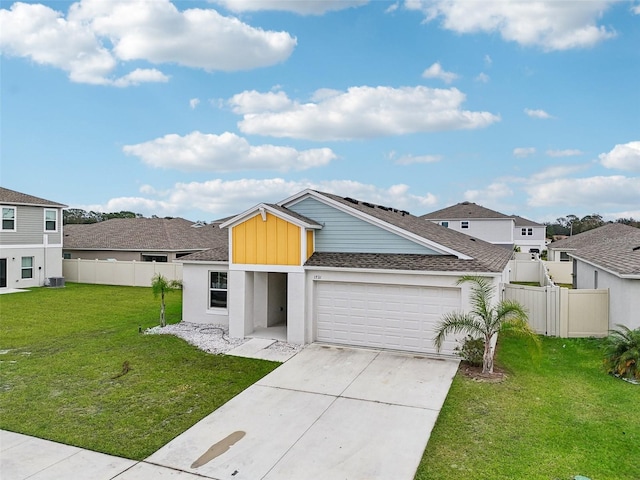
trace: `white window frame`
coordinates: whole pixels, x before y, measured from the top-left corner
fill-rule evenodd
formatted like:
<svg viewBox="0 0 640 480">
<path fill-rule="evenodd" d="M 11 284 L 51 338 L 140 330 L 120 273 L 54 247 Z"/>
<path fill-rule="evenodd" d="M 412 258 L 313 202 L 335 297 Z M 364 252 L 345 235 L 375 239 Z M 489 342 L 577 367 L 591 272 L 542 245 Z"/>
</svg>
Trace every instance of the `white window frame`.
<svg viewBox="0 0 640 480">
<path fill-rule="evenodd" d="M 448 228 L 449 226 L 449 222 L 447 221 L 443 221 L 439 224 L 442 226 Z"/>
<path fill-rule="evenodd" d="M 528 236 L 532 236 L 533 234 L 533 228 L 528 228 L 527 230 L 527 234 Z"/>
<path fill-rule="evenodd" d="M 13 206 L 6 205 L 2 205 L 0 211 L 1 217 L 2 215 L 0 226 L 0 231 L 13 232 L 17 231 L 17 207 Z M 13 228 L 4 228 L 4 220 L 5 222 L 4 211 L 5 209 L 9 209 L 13 210 L 13 219 L 12 217 L 13 224 Z"/>
<path fill-rule="evenodd" d="M 21 279 L 33 279 L 33 273 L 34 275 L 33 269 L 34 257 L 32 256 L 25 256 L 21 258 Z M 24 261 L 28 259 L 29 261 L 30 259 L 30 266 L 26 266 L 24 265 Z M 29 276 L 25 276 L 25 272 L 29 271 Z"/>
<path fill-rule="evenodd" d="M 208 272 L 208 309 L 218 311 L 226 311 L 228 307 L 228 271 L 223 271 L 213 270 Z M 225 292 L 226 297 L 224 306 L 212 306 L 212 292 Z M 213 285 L 213 274 L 218 275 L 218 282 L 220 275 L 224 275 L 224 284 L 226 288 L 222 288 L 221 286 L 215 287 Z"/>
<path fill-rule="evenodd" d="M 470 223 L 469 221 L 461 221 L 461 229 L 469 229 Z"/>
<path fill-rule="evenodd" d="M 58 210 L 54 209 L 45 209 L 44 212 L 44 231 L 54 233 L 58 232 Z M 47 222 L 52 220 L 47 220 L 47 213 L 49 212 L 53 212 L 55 216 L 54 223 L 55 221 L 54 228 L 52 229 L 48 229 L 47 226 Z"/>
<path fill-rule="evenodd" d="M 524 227 L 522 228 L 521 229 L 521 236 L 526 236 L 526 231 L 527 231 L 525 227 Z"/>
</svg>

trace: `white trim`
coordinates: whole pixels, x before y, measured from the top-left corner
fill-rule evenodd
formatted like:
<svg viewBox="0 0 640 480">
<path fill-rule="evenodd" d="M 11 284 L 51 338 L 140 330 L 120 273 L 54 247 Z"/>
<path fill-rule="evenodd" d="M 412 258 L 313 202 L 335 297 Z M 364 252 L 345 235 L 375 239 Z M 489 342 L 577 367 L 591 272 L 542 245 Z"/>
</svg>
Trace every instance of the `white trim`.
<svg viewBox="0 0 640 480">
<path fill-rule="evenodd" d="M 253 264 L 229 264 L 229 271 L 243 271 L 247 272 L 249 271 L 262 272 L 285 273 L 302 273 L 306 270 L 301 266 L 277 265 Z"/>
<path fill-rule="evenodd" d="M 315 223 L 309 223 L 303 220 L 294 217 L 263 203 L 261 203 L 232 218 L 224 223 L 220 224 L 220 228 L 224 228 L 233 227 L 259 214 L 263 215 L 263 220 L 266 220 L 266 212 L 268 212 L 275 216 L 295 225 L 302 228 L 321 229 L 322 225 Z"/>
<path fill-rule="evenodd" d="M 25 245 L 18 244 L 4 245 L 0 245 L 0 249 L 4 250 L 11 249 L 25 249 L 34 248 L 38 249 L 47 248 L 61 248 L 64 246 L 61 244 L 50 244 L 52 243 L 45 244 L 44 242 L 40 244 L 23 244 Z"/>
<path fill-rule="evenodd" d="M 18 215 L 18 211 L 17 206 L 12 205 L 8 205 L 2 204 L 0 207 L 0 232 L 17 232 Z M 4 219 L 2 209 L 13 209 L 14 213 L 13 219 L 14 223 L 14 229 L 4 229 L 3 226 Z"/>
<path fill-rule="evenodd" d="M 418 244 L 437 251 L 442 254 L 448 254 L 455 255 L 458 259 L 471 260 L 473 258 L 421 236 L 414 234 L 396 226 L 336 201 L 310 189 L 303 192 L 290 198 L 278 203 L 281 206 L 291 205 L 299 202 L 305 199 L 307 194 L 322 202 L 354 217 L 367 222 Z"/>
<path fill-rule="evenodd" d="M 58 209 L 48 208 L 44 208 L 43 211 L 44 224 L 43 227 L 45 234 L 52 233 L 58 233 L 59 229 L 59 213 L 58 215 L 59 210 Z M 51 230 L 46 229 L 47 219 L 47 212 L 49 212 L 52 211 L 55 213 L 55 229 Z"/>
<path fill-rule="evenodd" d="M 305 266 L 305 271 L 330 271 L 356 273 L 387 274 L 420 275 L 421 276 L 460 276 L 469 275 L 500 278 L 502 276 L 502 272 L 489 272 L 467 271 L 448 271 L 414 270 L 379 269 L 374 269 L 350 267 L 346 268 L 342 267 Z"/>
</svg>

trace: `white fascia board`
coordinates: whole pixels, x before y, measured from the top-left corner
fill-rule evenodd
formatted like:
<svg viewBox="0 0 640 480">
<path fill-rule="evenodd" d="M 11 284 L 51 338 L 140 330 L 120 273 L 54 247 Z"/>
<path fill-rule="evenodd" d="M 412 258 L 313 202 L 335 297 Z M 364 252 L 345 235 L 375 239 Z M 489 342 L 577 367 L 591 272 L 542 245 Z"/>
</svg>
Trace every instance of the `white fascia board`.
<svg viewBox="0 0 640 480">
<path fill-rule="evenodd" d="M 427 276 L 453 276 L 458 277 L 468 275 L 488 277 L 500 277 L 503 273 L 489 272 L 482 272 L 472 271 L 474 272 L 458 271 L 404 270 L 388 269 L 378 269 L 358 268 L 352 267 L 346 268 L 342 267 L 316 266 L 304 266 L 305 271 L 331 271 L 357 273 L 372 273 L 414 275 Z"/>
<path fill-rule="evenodd" d="M 303 273 L 305 269 L 301 266 L 279 265 L 251 264 L 229 264 L 229 271 L 267 272 L 274 273 Z"/>
<path fill-rule="evenodd" d="M 288 222 L 303 228 L 316 229 L 322 228 L 322 225 L 315 223 L 310 223 L 289 215 L 266 204 L 261 203 L 234 217 L 226 222 L 220 224 L 220 228 L 232 227 L 252 217 L 267 211 L 275 216 L 287 221 Z"/>
<path fill-rule="evenodd" d="M 640 279 L 640 274 L 624 274 L 617 272 L 598 264 L 580 257 L 576 255 L 569 253 L 569 256 L 584 263 L 592 266 L 606 272 L 623 279 Z"/>
<path fill-rule="evenodd" d="M 277 204 L 283 206 L 297 203 L 309 195 L 322 202 L 361 220 L 377 226 L 381 228 L 418 244 L 432 249 L 444 254 L 448 254 L 453 255 L 460 259 L 469 260 L 473 258 L 420 236 L 412 233 L 381 220 L 366 214 L 318 193 L 312 190 L 307 190 L 284 201 Z"/>
<path fill-rule="evenodd" d="M 199 265 L 213 265 L 228 266 L 229 262 L 227 261 L 202 260 L 187 260 L 177 259 L 170 263 L 174 263 L 188 264 Z"/>
</svg>

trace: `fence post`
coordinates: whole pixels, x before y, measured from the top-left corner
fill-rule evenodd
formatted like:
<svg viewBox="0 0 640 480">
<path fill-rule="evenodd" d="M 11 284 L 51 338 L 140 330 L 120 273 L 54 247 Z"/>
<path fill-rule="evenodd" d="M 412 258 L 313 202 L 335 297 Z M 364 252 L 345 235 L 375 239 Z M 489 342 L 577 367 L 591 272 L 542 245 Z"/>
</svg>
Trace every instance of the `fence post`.
<svg viewBox="0 0 640 480">
<path fill-rule="evenodd" d="M 569 326 L 569 289 L 560 286 L 560 290 L 559 307 L 560 307 L 559 314 L 560 319 L 559 326 L 560 327 L 559 336 L 562 338 L 568 338 Z"/>
</svg>

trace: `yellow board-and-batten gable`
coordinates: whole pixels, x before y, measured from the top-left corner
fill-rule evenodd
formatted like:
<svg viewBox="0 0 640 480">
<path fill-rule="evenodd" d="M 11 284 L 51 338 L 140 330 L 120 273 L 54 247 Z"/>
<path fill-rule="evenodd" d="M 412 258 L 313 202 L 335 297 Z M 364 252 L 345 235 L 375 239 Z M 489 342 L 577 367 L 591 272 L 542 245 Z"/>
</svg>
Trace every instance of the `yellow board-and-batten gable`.
<svg viewBox="0 0 640 480">
<path fill-rule="evenodd" d="M 314 250 L 313 240 L 314 236 L 313 230 L 301 227 L 269 212 L 262 210 L 249 218 L 231 228 L 232 258 L 232 264 L 277 265 L 299 266 L 310 257 Z M 305 247 L 305 255 L 301 255 L 303 247 Z"/>
</svg>

